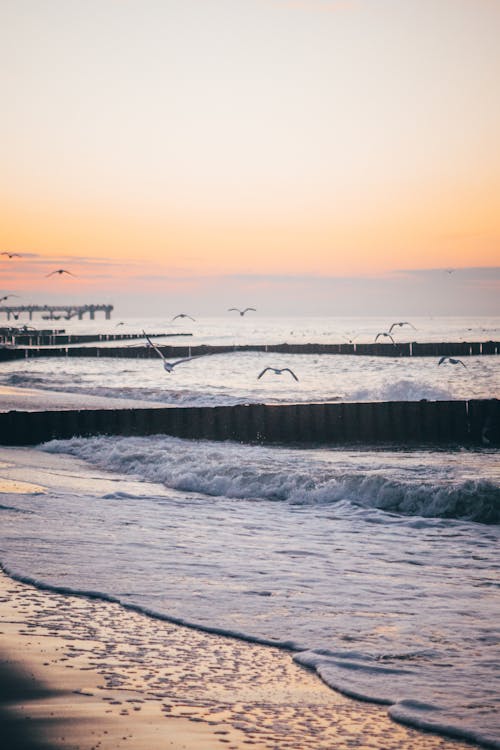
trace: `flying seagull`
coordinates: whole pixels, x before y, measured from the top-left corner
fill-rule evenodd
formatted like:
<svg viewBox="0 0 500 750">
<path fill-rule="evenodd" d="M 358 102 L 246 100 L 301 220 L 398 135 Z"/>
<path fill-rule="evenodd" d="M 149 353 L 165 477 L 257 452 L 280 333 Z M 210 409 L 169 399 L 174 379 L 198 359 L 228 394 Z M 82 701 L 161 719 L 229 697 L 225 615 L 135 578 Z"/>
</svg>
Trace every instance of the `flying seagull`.
<svg viewBox="0 0 500 750">
<path fill-rule="evenodd" d="M 468 368 L 462 360 L 446 356 L 442 356 L 437 364 L 440 365 L 445 362 L 449 362 L 449 363 L 454 365 L 461 364 L 464 368 Z"/>
<path fill-rule="evenodd" d="M 259 374 L 257 379 L 260 379 L 267 371 L 271 371 L 275 373 L 276 375 L 280 375 L 284 372 L 289 372 L 292 376 L 298 383 L 298 379 L 299 380 L 293 371 L 289 368 L 281 368 L 281 369 L 268 366 Z"/>
<path fill-rule="evenodd" d="M 15 257 L 22 257 L 21 254 L 17 253 L 11 253 L 6 251 L 2 251 L 0 254 L 0 255 L 4 255 L 11 259 Z"/>
<path fill-rule="evenodd" d="M 413 330 L 417 330 L 416 329 L 411 323 L 404 321 L 406 322 L 396 322 L 392 323 L 389 329 L 389 333 L 392 333 L 393 328 L 397 326 L 401 327 L 404 326 L 408 326 L 412 328 Z"/>
<path fill-rule="evenodd" d="M 244 308 L 246 309 L 241 310 L 238 308 L 229 308 L 228 311 L 235 311 L 239 312 L 240 316 L 244 316 L 246 312 L 251 311 L 256 311 L 256 309 L 251 307 Z"/>
<path fill-rule="evenodd" d="M 163 366 L 167 373 L 172 373 L 175 367 L 180 364 L 205 355 L 198 355 L 181 359 L 174 362 L 168 362 L 163 354 L 159 348 L 153 344 L 153 343 L 144 330 L 143 333 L 148 343 L 157 353 L 161 357 L 163 361 Z"/>
<path fill-rule="evenodd" d="M 360 332 L 345 332 L 347 333 L 342 333 L 340 334 L 345 341 L 350 344 L 353 344 L 356 339 L 360 336 Z"/>
<path fill-rule="evenodd" d="M 393 344 L 395 343 L 393 338 L 390 332 L 380 332 L 376 335 L 375 339 L 375 343 L 377 341 L 379 337 L 386 337 L 390 339 Z"/>
<path fill-rule="evenodd" d="M 8 294 L 0 298 L 0 302 L 6 300 L 11 297 L 19 297 L 19 295 L 12 294 Z"/>
<path fill-rule="evenodd" d="M 58 269 L 51 272 L 48 274 L 46 274 L 46 277 L 49 277 L 54 275 L 57 274 L 61 275 L 65 273 L 71 276 L 75 276 L 74 274 L 64 269 Z"/>
<path fill-rule="evenodd" d="M 177 315 L 172 318 L 172 321 L 177 319 L 180 318 L 188 318 L 194 322 L 195 322 L 195 319 L 191 316 L 187 314 L 183 313 Z"/>
</svg>

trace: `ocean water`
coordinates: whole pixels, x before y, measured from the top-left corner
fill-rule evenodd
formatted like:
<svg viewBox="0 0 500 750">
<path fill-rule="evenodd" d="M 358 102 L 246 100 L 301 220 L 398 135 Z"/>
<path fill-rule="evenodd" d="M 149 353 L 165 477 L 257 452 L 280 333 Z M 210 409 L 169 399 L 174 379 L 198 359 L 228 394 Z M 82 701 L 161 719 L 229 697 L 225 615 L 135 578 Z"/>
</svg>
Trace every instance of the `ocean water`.
<svg viewBox="0 0 500 750">
<path fill-rule="evenodd" d="M 292 649 L 295 660 L 315 669 L 334 690 L 384 704 L 393 718 L 444 734 L 468 738 L 487 747 L 500 747 L 499 630 L 500 452 L 496 449 L 399 450 L 299 448 L 181 440 L 164 436 L 141 438 L 101 437 L 52 442 L 17 454 L 31 464 L 30 475 L 48 488 L 45 494 L 0 496 L 0 561 L 11 574 L 67 591 L 94 592 L 157 616 Z M 168 403 L 206 404 L 265 401 L 352 399 L 490 398 L 499 396 L 500 356 L 467 357 L 467 366 L 438 366 L 436 361 L 236 352 L 194 360 L 167 374 L 158 360 L 39 359 L 1 365 L 0 382 L 16 385 L 103 395 L 128 395 Z M 302 340 L 321 340 L 340 321 L 251 321 L 235 343 L 258 337 L 258 343 L 277 343 L 285 330 L 301 332 Z M 460 340 L 461 330 L 472 340 L 497 338 L 500 320 L 428 321 L 443 340 Z M 71 467 L 72 481 L 51 484 L 51 470 L 38 468 L 48 459 L 67 460 L 70 455 L 83 463 Z M 292 367 L 300 381 L 270 373 L 257 381 L 258 373 L 267 366 Z M 221 342 L 221 324 L 209 331 L 197 334 L 201 343 Z M 159 322 L 129 321 L 128 326 L 161 331 Z M 380 321 L 358 321 L 360 326 L 377 328 Z"/>
<path fill-rule="evenodd" d="M 193 406 L 264 402 L 352 401 L 490 398 L 500 393 L 500 356 L 475 356 L 466 358 L 466 367 L 445 363 L 439 367 L 437 358 L 366 357 L 355 355 L 294 355 L 277 353 L 233 351 L 229 353 L 198 358 L 178 367 L 169 375 L 162 368 L 160 360 L 88 358 L 26 359 L 21 366 L 18 362 L 1 363 L 0 384 L 94 395 L 148 400 L 160 403 Z M 189 346 L 198 344 L 227 345 L 294 343 L 338 343 L 351 334 L 359 342 L 372 342 L 378 331 L 388 329 L 392 322 L 386 319 L 285 318 L 251 319 L 246 317 L 209 318 L 194 322 L 184 319 L 172 323 L 157 319 L 129 320 L 119 327 L 114 321 L 61 321 L 68 332 L 181 332 L 194 334 L 188 337 L 158 339 L 157 342 L 185 346 L 185 355 L 189 356 Z M 416 328 L 398 327 L 392 332 L 397 341 L 483 341 L 500 339 L 500 318 L 461 319 L 457 318 L 416 318 L 410 323 Z M 299 382 L 288 373 L 277 375 L 269 371 L 258 380 L 258 376 L 265 367 L 291 368 Z"/>
</svg>

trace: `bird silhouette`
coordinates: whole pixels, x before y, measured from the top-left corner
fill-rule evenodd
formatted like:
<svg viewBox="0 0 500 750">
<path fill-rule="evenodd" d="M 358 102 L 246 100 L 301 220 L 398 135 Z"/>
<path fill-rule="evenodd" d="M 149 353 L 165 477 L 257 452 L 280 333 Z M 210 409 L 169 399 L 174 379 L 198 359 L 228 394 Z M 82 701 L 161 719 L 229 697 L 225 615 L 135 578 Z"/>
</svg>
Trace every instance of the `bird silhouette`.
<svg viewBox="0 0 500 750">
<path fill-rule="evenodd" d="M 235 308 L 229 308 L 228 311 L 235 311 L 239 312 L 240 316 L 244 316 L 246 312 L 251 311 L 256 311 L 256 309 L 251 307 L 248 307 L 243 309 Z"/>
<path fill-rule="evenodd" d="M 0 298 L 0 302 L 6 300 L 11 297 L 19 297 L 19 295 L 12 294 L 8 294 Z"/>
<path fill-rule="evenodd" d="M 468 368 L 462 360 L 446 356 L 442 356 L 439 361 L 438 364 L 439 365 L 443 364 L 444 362 L 448 362 L 453 365 L 461 364 L 464 368 Z"/>
<path fill-rule="evenodd" d="M 350 344 L 353 344 L 354 342 L 361 334 L 360 332 L 350 332 L 348 331 L 344 333 L 341 332 L 340 334 L 345 341 Z"/>
<path fill-rule="evenodd" d="M 275 368 L 269 366 L 262 370 L 257 379 L 260 379 L 267 371 L 271 371 L 275 373 L 276 375 L 280 375 L 284 372 L 289 372 L 292 376 L 298 383 L 298 379 L 299 380 L 293 371 L 289 368 Z"/>
<path fill-rule="evenodd" d="M 67 274 L 71 276 L 76 276 L 73 273 L 64 269 L 58 269 L 53 271 L 46 275 L 47 278 L 56 274 L 62 275 L 63 274 Z"/>
<path fill-rule="evenodd" d="M 191 316 L 187 314 L 183 313 L 180 313 L 173 317 L 172 320 L 173 321 L 179 318 L 188 318 L 194 322 L 195 322 L 195 319 Z"/>
<path fill-rule="evenodd" d="M 11 253 L 6 251 L 2 251 L 0 254 L 0 255 L 4 255 L 11 259 L 15 257 L 22 257 L 21 254 L 17 253 Z"/>
<path fill-rule="evenodd" d="M 411 323 L 404 321 L 406 322 L 396 322 L 392 323 L 389 329 L 389 333 L 392 333 L 393 328 L 397 327 L 408 326 L 412 328 L 413 330 L 417 330 L 416 329 Z"/>
<path fill-rule="evenodd" d="M 377 341 L 379 337 L 386 337 L 390 339 L 393 344 L 395 343 L 391 333 L 385 332 L 378 332 L 375 338 L 375 342 Z"/>
<path fill-rule="evenodd" d="M 196 355 L 192 357 L 183 358 L 173 362 L 169 362 L 165 357 L 159 348 L 155 346 L 147 334 L 143 331 L 144 336 L 149 344 L 156 352 L 161 358 L 163 362 L 163 367 L 168 373 L 172 373 L 175 367 L 180 364 L 187 362 L 202 356 L 208 356 L 206 355 Z"/>
</svg>

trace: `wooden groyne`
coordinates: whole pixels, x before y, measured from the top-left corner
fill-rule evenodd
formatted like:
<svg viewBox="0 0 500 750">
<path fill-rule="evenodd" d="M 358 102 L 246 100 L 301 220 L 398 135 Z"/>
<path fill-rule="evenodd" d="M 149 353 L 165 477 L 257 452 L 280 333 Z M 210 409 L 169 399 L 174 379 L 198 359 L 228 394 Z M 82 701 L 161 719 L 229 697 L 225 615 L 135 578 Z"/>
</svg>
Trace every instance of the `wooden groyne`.
<svg viewBox="0 0 500 750">
<path fill-rule="evenodd" d="M 311 354 L 354 355 L 380 357 L 434 357 L 449 356 L 463 358 L 471 356 L 500 354 L 500 342 L 489 341 L 485 342 L 443 342 L 392 344 L 383 343 L 363 344 L 271 344 L 221 345 L 217 346 L 203 345 L 185 346 L 162 345 L 158 347 L 167 358 L 174 358 L 199 355 L 209 355 L 236 352 L 264 352 L 288 354 Z M 59 346 L 40 348 L 33 346 L 29 348 L 18 346 L 14 348 L 0 349 L 0 360 L 19 359 L 30 357 L 46 357 L 59 356 L 82 357 L 149 358 L 156 358 L 158 354 L 150 347 L 145 346 L 127 347 L 78 347 L 66 348 L 65 343 L 59 340 Z M 113 340 L 107 334 L 103 334 L 99 341 Z M 182 336 L 191 334 L 162 334 L 172 336 L 177 335 Z M 72 337 L 72 341 L 67 343 L 76 343 Z"/>
<path fill-rule="evenodd" d="M 238 441 L 246 443 L 317 444 L 333 445 L 360 444 L 370 445 L 395 444 L 399 446 L 448 444 L 500 446 L 500 401 L 496 399 L 487 400 L 348 403 L 300 403 L 277 405 L 259 404 L 207 407 L 180 407 L 128 409 L 66 410 L 35 412 L 20 411 L 0 412 L 0 443 L 4 445 L 32 445 L 54 439 L 99 435 L 145 436 L 156 434 L 165 434 L 182 438 Z"/>
<path fill-rule="evenodd" d="M 49 346 L 58 348 L 81 343 L 90 343 L 94 342 L 98 343 L 119 341 L 144 340 L 143 334 L 133 333 L 82 334 L 67 334 L 63 331 L 51 332 L 53 331 L 16 331 L 6 328 L 0 328 L 0 343 L 4 343 L 18 347 L 30 347 Z M 192 333 L 183 333 L 179 332 L 169 333 L 149 333 L 149 338 L 184 337 L 192 336 Z"/>
</svg>

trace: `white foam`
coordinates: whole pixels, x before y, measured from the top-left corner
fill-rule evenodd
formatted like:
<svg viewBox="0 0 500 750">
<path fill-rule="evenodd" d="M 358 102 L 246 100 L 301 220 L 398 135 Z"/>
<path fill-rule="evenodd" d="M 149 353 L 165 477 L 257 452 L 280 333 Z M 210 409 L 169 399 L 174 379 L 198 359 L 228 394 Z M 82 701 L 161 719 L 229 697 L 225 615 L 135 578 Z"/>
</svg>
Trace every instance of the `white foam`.
<svg viewBox="0 0 500 750">
<path fill-rule="evenodd" d="M 325 458 L 318 464 L 307 459 L 313 454 L 297 451 L 293 454 L 303 460 L 289 463 L 290 452 L 277 449 L 244 448 L 236 445 L 188 441 L 156 436 L 152 438 L 93 438 L 50 442 L 43 447 L 48 452 L 65 452 L 93 462 L 100 466 L 151 481 L 159 481 L 171 488 L 218 497 L 283 501 L 299 505 L 336 504 L 344 500 L 356 506 L 376 508 L 393 513 L 436 518 L 459 518 L 487 523 L 500 522 L 500 483 L 492 481 L 484 470 L 485 453 L 458 453 L 455 463 L 460 464 L 462 476 L 450 481 L 448 470 L 440 464 L 441 453 L 427 478 L 419 472 L 419 456 L 432 454 L 405 454 L 405 467 L 396 473 L 380 466 L 381 452 L 363 469 L 344 451 L 322 453 Z M 477 476 L 471 477 L 466 465 L 475 457 Z M 402 454 L 395 454 L 402 464 Z"/>
</svg>

